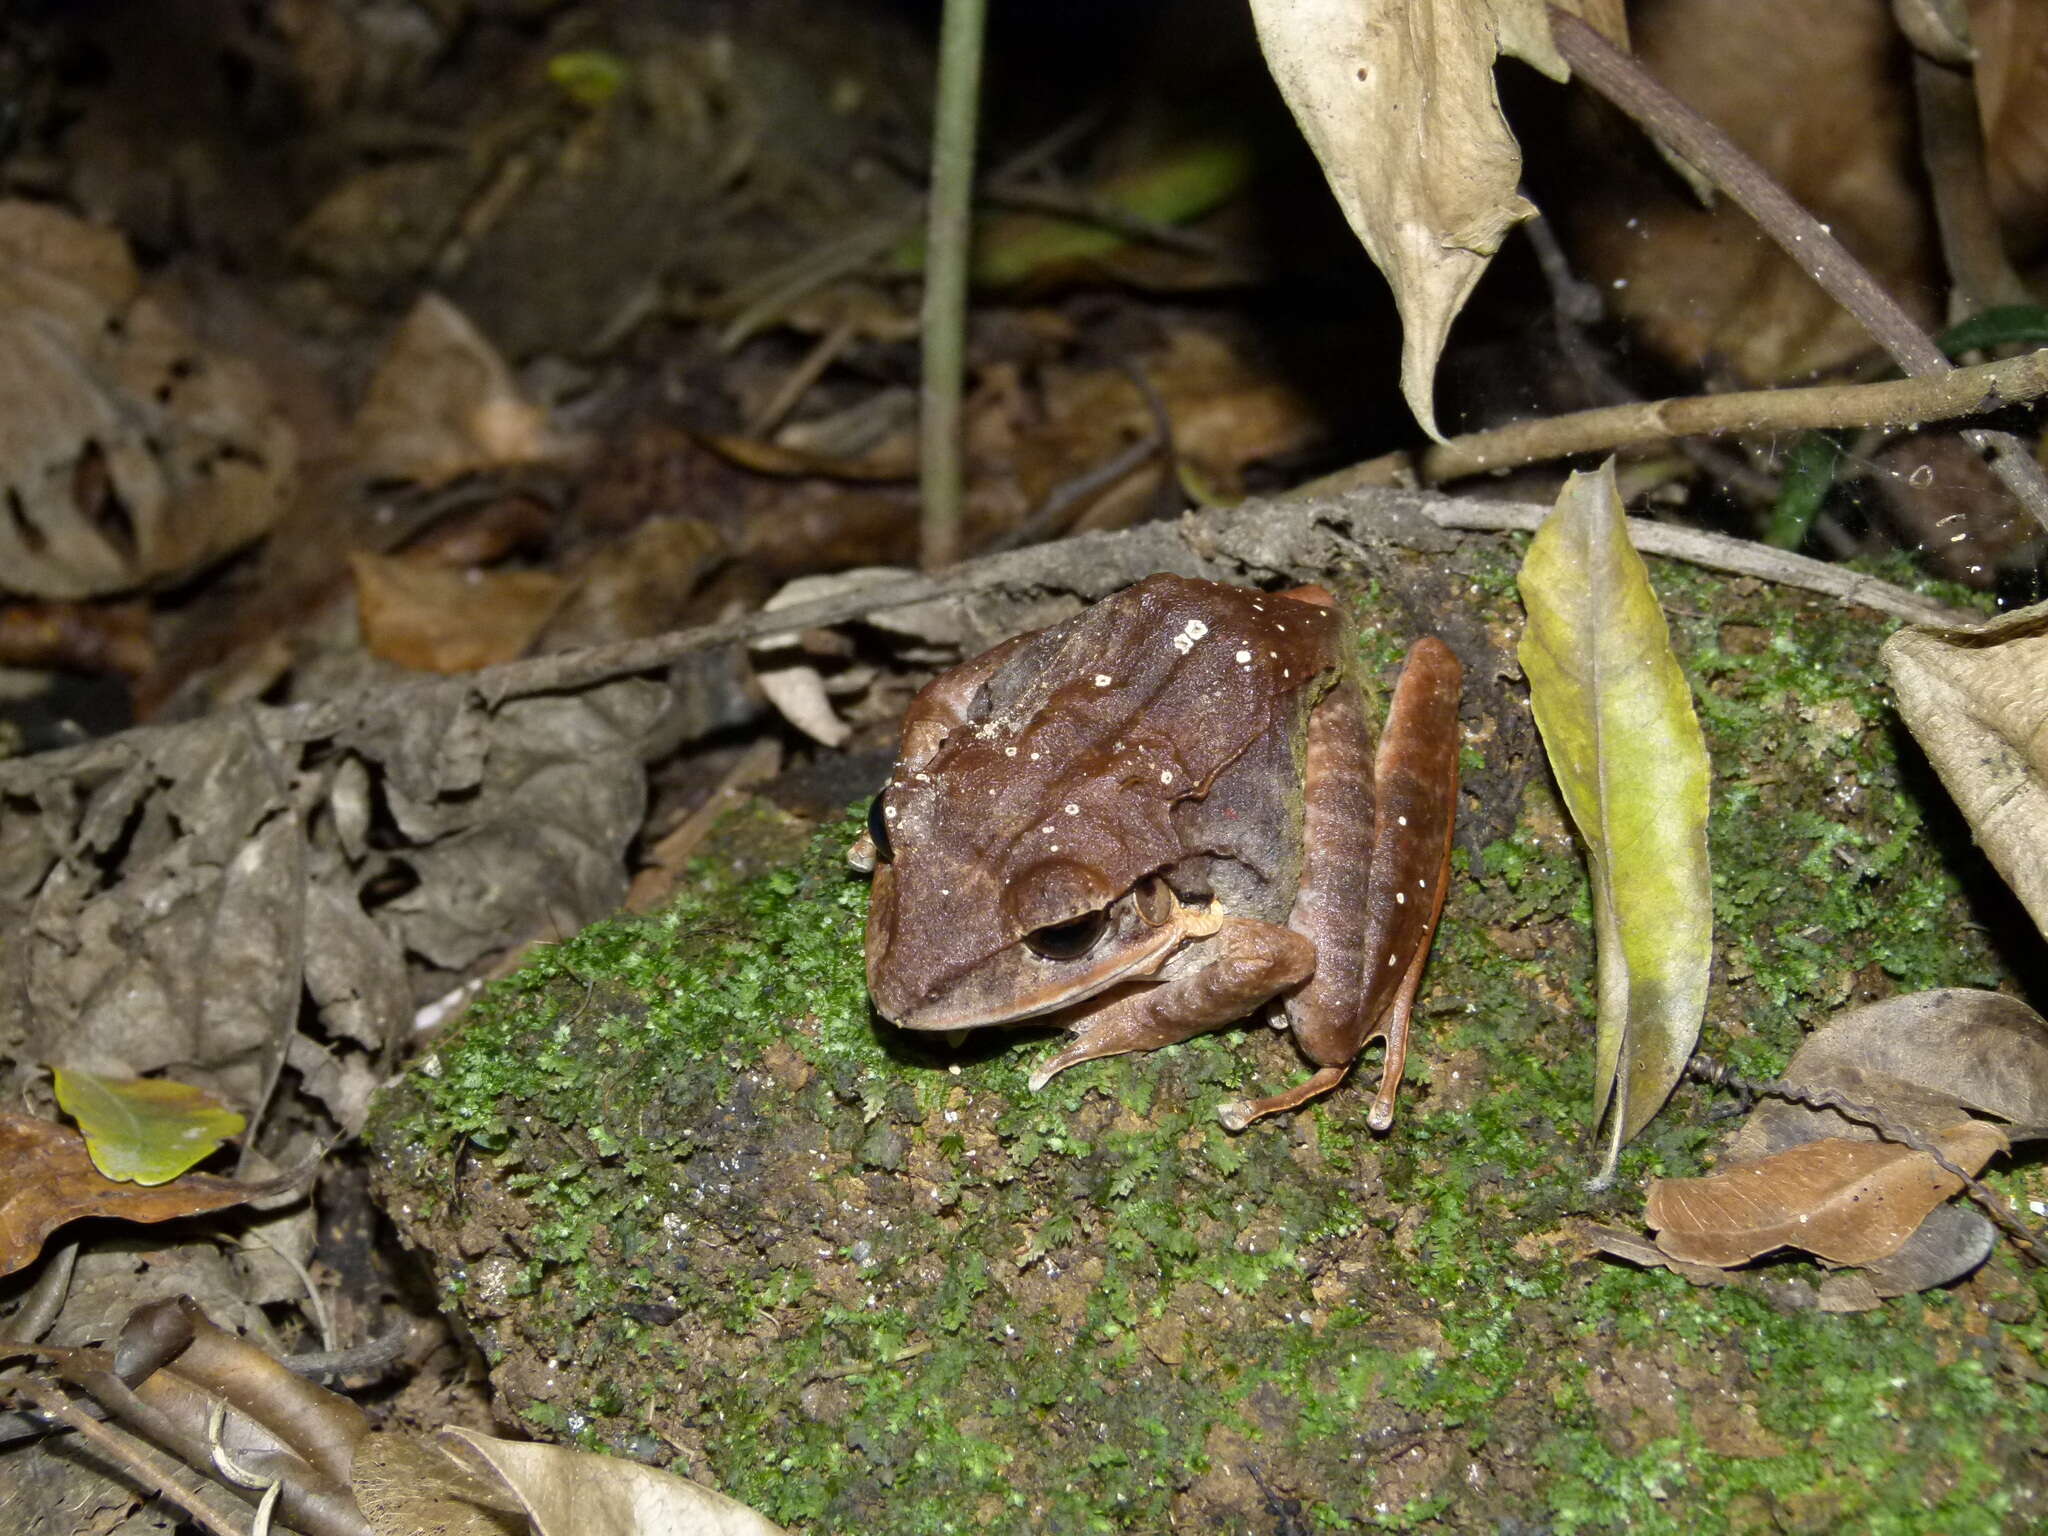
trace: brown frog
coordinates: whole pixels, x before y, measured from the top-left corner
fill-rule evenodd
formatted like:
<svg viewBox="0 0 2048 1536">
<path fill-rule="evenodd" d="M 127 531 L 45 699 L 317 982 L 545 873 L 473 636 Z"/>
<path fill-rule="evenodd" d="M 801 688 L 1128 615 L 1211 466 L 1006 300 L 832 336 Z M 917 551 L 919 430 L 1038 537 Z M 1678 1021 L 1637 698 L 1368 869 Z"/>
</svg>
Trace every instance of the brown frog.
<svg viewBox="0 0 2048 1536">
<path fill-rule="evenodd" d="M 1041 1020 L 1071 1029 L 1073 1039 L 1032 1075 L 1033 1089 L 1079 1061 L 1171 1043 L 1245 1017 L 1277 998 L 1314 1074 L 1290 1090 L 1220 1109 L 1231 1130 L 1334 1089 L 1367 1041 L 1384 1035 L 1387 1056 L 1369 1122 L 1378 1131 L 1391 1125 L 1414 998 L 1445 893 L 1457 788 L 1460 663 L 1440 640 L 1420 639 L 1409 652 L 1376 759 L 1351 665 L 1351 640 L 1328 592 L 1309 586 L 1276 595 L 1162 573 L 1106 598 L 1068 621 L 1017 637 L 935 678 L 909 706 L 899 760 L 849 857 L 875 874 L 865 943 L 869 988 L 879 1012 L 907 1030 L 949 1031 Z"/>
</svg>

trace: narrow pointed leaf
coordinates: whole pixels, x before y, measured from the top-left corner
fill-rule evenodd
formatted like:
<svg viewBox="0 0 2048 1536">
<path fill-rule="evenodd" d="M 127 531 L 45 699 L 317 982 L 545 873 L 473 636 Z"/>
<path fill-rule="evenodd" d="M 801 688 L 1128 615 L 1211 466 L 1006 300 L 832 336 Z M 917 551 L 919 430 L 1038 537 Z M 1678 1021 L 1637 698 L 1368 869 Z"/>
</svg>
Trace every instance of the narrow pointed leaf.
<svg viewBox="0 0 2048 1536">
<path fill-rule="evenodd" d="M 1706 996 L 1712 917 L 1706 837 L 1709 765 L 1686 681 L 1670 648 L 1668 632 L 1643 563 L 1630 544 L 1610 465 L 1591 475 L 1574 475 L 1533 540 L 1519 578 L 1528 621 L 1518 654 L 1530 685 L 1533 711 L 1555 774 L 1587 850 L 1592 881 L 1598 979 L 1595 1127 L 1606 1134 L 1598 1181 L 1610 1179 L 1619 1150 L 1656 1114 L 1681 1073 L 1697 1038 Z"/>
<path fill-rule="evenodd" d="M 244 1117 L 222 1105 L 199 1088 L 165 1079 L 116 1078 L 74 1069 L 53 1068 L 54 1086 L 59 1104 L 79 1125 L 94 1165 L 109 1179 L 152 1185 L 167 1183 L 197 1164 L 245 1127 Z"/>
</svg>

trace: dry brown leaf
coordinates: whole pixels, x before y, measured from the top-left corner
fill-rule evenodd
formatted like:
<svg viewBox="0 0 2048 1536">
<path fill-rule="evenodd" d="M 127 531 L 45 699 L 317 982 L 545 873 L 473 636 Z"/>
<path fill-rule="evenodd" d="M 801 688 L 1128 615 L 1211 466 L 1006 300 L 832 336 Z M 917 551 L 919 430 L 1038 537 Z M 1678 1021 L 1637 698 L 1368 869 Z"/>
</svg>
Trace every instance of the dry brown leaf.
<svg viewBox="0 0 2048 1536">
<path fill-rule="evenodd" d="M 83 1138 L 69 1128 L 37 1118 L 0 1112 L 0 1275 L 14 1273 L 34 1260 L 49 1233 L 69 1222 L 86 1217 L 111 1217 L 145 1224 L 231 1207 L 269 1192 L 266 1186 L 244 1184 L 200 1174 L 189 1174 L 170 1183 L 148 1186 L 109 1180 L 92 1165 Z"/>
<path fill-rule="evenodd" d="M 2048 934 L 2048 603 L 2010 613 L 1981 626 L 1948 631 L 1914 626 L 1894 634 L 1882 649 L 1902 714 L 1971 825 L 1975 837 L 2042 931 Z"/>
<path fill-rule="evenodd" d="M 640 1536 L 651 1531 L 675 1536 L 783 1536 L 780 1528 L 747 1506 L 691 1479 L 626 1460 L 563 1447 L 511 1441 L 464 1428 L 443 1429 L 439 1442 L 452 1460 L 473 1473 L 494 1475 L 518 1499 L 541 1536 Z"/>
<path fill-rule="evenodd" d="M 535 642 L 535 650 L 549 652 L 634 638 L 683 627 L 692 619 L 691 603 L 709 575 L 728 557 L 725 540 L 710 524 L 692 517 L 655 516 L 641 523 L 620 538 L 606 542 L 566 574 L 570 587 Z"/>
<path fill-rule="evenodd" d="M 1352 0 L 1252 0 L 1252 11 L 1269 69 L 1324 170 L 1341 210 L 1394 291 L 1404 328 L 1402 387 L 1410 408 L 1428 435 L 1439 439 L 1432 404 L 1434 372 L 1451 324 L 1510 229 L 1536 211 L 1517 191 L 1521 156 L 1500 108 L 1492 72 L 1497 54 L 1512 54 L 1561 82 L 1569 73 L 1551 41 L 1542 0 L 1390 0 L 1369 7 Z M 1612 25 L 1619 13 L 1606 5 L 1565 5 L 1597 25 Z"/>
<path fill-rule="evenodd" d="M 1997 1227 L 1976 1208 L 1953 1202 L 1936 1207 L 1897 1251 L 1860 1269 L 1880 1298 L 1917 1293 L 1955 1281 L 1975 1270 L 1987 1259 L 1997 1240 Z"/>
<path fill-rule="evenodd" d="M 1837 1014 L 1804 1040 L 1780 1076 L 1785 1084 L 1796 1089 L 1838 1092 L 1851 1103 L 1872 1108 L 1891 1120 L 1928 1135 L 1973 1111 L 2016 1125 L 2048 1125 L 2048 1024 L 2017 998 L 1978 989 L 1952 988 L 1896 996 Z M 1877 1131 L 1834 1110 L 1767 1098 L 1758 1104 L 1728 1148 L 1728 1158 L 1746 1163 L 1825 1136 L 1870 1141 Z"/>
<path fill-rule="evenodd" d="M 1993 198 L 2017 256 L 2034 251 L 2048 227 L 2048 11 L 2035 0 L 1970 0 L 1968 8 L 1977 54 L 1975 78 Z"/>
<path fill-rule="evenodd" d="M 397 331 L 380 362 L 352 428 L 354 455 L 370 474 L 433 485 L 479 469 L 538 460 L 562 447 L 548 431 L 545 412 L 524 400 L 505 361 L 467 318 L 448 301 L 431 293 L 420 298 Z"/>
<path fill-rule="evenodd" d="M 890 439 L 879 452 L 859 458 L 820 453 L 736 434 L 704 433 L 697 440 L 727 461 L 757 473 L 794 478 L 814 477 L 861 482 L 891 482 L 912 479 L 916 474 L 914 447 L 908 438 Z"/>
<path fill-rule="evenodd" d="M 264 533 L 283 510 L 297 474 L 297 441 L 256 372 L 245 363 L 203 350 L 141 286 L 121 238 L 46 206 L 0 201 L 0 473 L 10 514 L 0 521 L 0 587 L 25 595 L 61 599 L 93 597 L 181 578 Z"/>
<path fill-rule="evenodd" d="M 358 1442 L 349 1484 L 359 1510 L 379 1536 L 415 1536 L 426 1531 L 438 1536 L 526 1536 L 531 1528 L 515 1502 L 494 1479 L 458 1467 L 435 1444 L 417 1435 L 397 1432 L 373 1432 Z"/>
<path fill-rule="evenodd" d="M 1300 450 L 1314 441 L 1323 424 L 1312 401 L 1283 373 L 1259 357 L 1257 340 L 1223 324 L 1174 323 L 1164 348 L 1132 359 L 1171 425 L 1174 455 L 1220 498 L 1243 496 L 1243 472 L 1249 464 Z M 1005 442 L 985 431 L 979 444 L 992 472 L 1014 477 L 1029 505 L 1037 508 L 1064 486 L 1156 432 L 1158 425 L 1146 397 L 1125 367 L 1099 365 L 1049 367 L 1038 380 L 1043 418 L 1009 426 Z M 1155 482 L 1168 457 L 1162 452 L 1132 471 Z"/>
<path fill-rule="evenodd" d="M 566 586 L 564 579 L 548 572 L 457 570 L 395 557 L 358 553 L 351 556 L 364 643 L 377 656 L 410 669 L 447 673 L 469 671 L 522 656 L 559 605 Z"/>
<path fill-rule="evenodd" d="M 1590 1251 L 1608 1254 L 1645 1268 L 1667 1268 L 1695 1285 L 1706 1287 L 1725 1287 L 1738 1283 L 1723 1267 L 1679 1260 L 1664 1252 L 1651 1240 L 1637 1233 L 1587 1221 L 1579 1224 L 1578 1235 Z"/>
<path fill-rule="evenodd" d="M 1658 1232 L 1657 1247 L 1675 1260 L 1731 1267 L 1783 1247 L 1798 1248 L 1835 1264 L 1864 1265 L 1883 1259 L 1900 1249 L 1929 1213 L 1963 1188 L 1961 1180 L 1939 1168 L 1928 1155 L 1894 1143 L 1828 1138 L 1700 1178 L 1651 1181 L 1645 1219 Z M 1934 1138 L 1948 1159 L 1973 1174 L 2008 1144 L 2002 1132 L 1985 1122 L 1966 1119 Z"/>
<path fill-rule="evenodd" d="M 1938 321 L 1938 281 L 1914 135 L 1910 90 L 1887 6 L 1823 0 L 1667 0 L 1637 9 L 1632 25 L 1638 59 L 1650 74 L 1728 134 L 1809 209 L 1925 324 Z M 1600 158 L 1571 221 L 1578 257 L 1619 315 L 1680 366 L 1716 365 L 1753 384 L 1788 381 L 1859 358 L 1872 349 L 1867 332 L 1729 201 L 1706 209 L 1668 177 L 1631 177 L 1610 152 L 1614 120 L 1603 116 L 1583 138 L 1582 155 Z"/>
</svg>

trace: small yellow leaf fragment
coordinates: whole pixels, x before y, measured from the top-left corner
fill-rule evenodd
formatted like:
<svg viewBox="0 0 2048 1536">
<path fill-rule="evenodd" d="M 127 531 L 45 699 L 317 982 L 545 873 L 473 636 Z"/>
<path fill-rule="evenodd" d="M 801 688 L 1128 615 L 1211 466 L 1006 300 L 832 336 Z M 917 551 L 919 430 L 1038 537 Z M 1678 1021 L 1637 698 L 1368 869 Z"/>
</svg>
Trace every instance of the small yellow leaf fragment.
<svg viewBox="0 0 2048 1536">
<path fill-rule="evenodd" d="M 94 1166 L 108 1179 L 151 1186 L 169 1182 L 212 1154 L 226 1140 L 240 1133 L 247 1121 L 197 1087 L 166 1079 L 118 1078 L 75 1069 L 52 1068 L 58 1105 L 78 1123 Z"/>
</svg>

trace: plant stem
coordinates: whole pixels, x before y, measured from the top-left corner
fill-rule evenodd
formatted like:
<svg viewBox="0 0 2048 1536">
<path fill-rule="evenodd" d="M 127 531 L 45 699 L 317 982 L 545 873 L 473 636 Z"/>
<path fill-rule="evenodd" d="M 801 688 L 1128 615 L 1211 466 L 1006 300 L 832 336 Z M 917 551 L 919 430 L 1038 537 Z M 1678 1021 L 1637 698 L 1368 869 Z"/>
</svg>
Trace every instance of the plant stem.
<svg viewBox="0 0 2048 1536">
<path fill-rule="evenodd" d="M 1970 415 L 2048 395 L 2048 348 L 2012 358 L 1903 380 L 1736 392 L 1629 403 L 1525 421 L 1451 438 L 1416 455 L 1392 454 L 1340 470 L 1303 488 L 1313 494 L 1333 494 L 1360 486 L 1397 484 L 1410 473 L 1431 487 L 1458 478 L 1571 456 L 1665 441 L 1673 437 L 1881 426 L 1900 427 Z"/>
<path fill-rule="evenodd" d="M 921 532 L 922 564 L 927 571 L 944 567 L 959 559 L 963 482 L 962 406 L 976 127 L 985 22 L 985 0 L 945 0 L 942 16 L 922 324 L 922 370 L 920 436 Z"/>
</svg>

